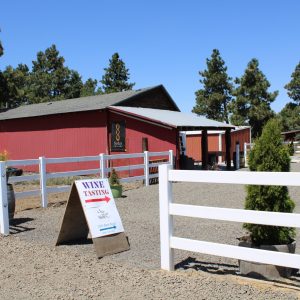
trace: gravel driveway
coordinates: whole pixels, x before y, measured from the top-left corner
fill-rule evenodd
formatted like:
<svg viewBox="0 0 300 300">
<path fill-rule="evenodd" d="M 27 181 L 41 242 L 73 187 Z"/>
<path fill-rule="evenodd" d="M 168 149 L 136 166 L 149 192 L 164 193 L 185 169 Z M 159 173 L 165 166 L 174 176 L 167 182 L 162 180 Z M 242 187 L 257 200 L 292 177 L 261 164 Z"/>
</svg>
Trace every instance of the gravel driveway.
<svg viewBox="0 0 300 300">
<path fill-rule="evenodd" d="M 128 252 L 97 259 L 91 242 L 55 247 L 61 221 L 64 212 L 66 196 L 61 194 L 61 204 L 57 203 L 45 209 L 39 208 L 17 212 L 11 228 L 11 235 L 7 237 L 0 237 L 0 299 L 175 299 L 300 299 L 300 277 L 296 276 L 287 282 L 283 280 L 276 285 L 262 281 L 253 280 L 237 275 L 238 269 L 236 260 L 176 250 L 175 259 L 178 269 L 174 272 L 160 271 L 158 184 L 124 192 L 125 198 L 115 200 L 132 248 Z M 173 189 L 175 202 L 223 207 L 242 208 L 244 204 L 245 191 L 243 186 L 225 185 L 175 183 Z M 239 237 L 243 235 L 242 224 L 180 217 L 175 217 L 175 235 L 178 236 L 236 245 Z M 296 212 L 300 212 L 300 188 L 290 188 L 290 193 L 296 204 Z M 300 171 L 300 164 L 293 164 L 291 170 Z M 297 244 L 300 245 L 300 235 L 298 231 Z M 300 253 L 299 246 L 296 251 Z"/>
</svg>

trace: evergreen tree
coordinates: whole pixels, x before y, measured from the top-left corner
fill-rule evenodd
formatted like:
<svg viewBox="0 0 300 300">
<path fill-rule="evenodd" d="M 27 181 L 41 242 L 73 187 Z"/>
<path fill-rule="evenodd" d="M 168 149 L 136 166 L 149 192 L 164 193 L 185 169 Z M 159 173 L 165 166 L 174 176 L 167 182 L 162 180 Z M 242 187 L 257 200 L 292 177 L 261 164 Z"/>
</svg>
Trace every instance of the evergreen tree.
<svg viewBox="0 0 300 300">
<path fill-rule="evenodd" d="M 118 92 L 129 90 L 133 90 L 132 89 L 135 84 L 136 83 L 129 83 L 128 81 L 130 76 L 129 71 L 129 69 L 126 69 L 125 63 L 121 60 L 118 53 L 114 53 L 109 61 L 109 64 L 108 68 L 104 68 L 105 73 L 102 77 L 101 84 L 102 82 L 104 94 L 105 93 L 109 93 Z"/>
<path fill-rule="evenodd" d="M 270 86 L 270 83 L 259 68 L 259 63 L 257 59 L 252 59 L 248 64 L 244 74 L 241 78 L 237 78 L 235 82 L 238 86 L 233 93 L 236 97 L 231 106 L 232 115 L 231 116 L 231 123 L 237 125 L 250 125 L 252 129 L 252 134 L 254 138 L 260 135 L 263 127 L 267 122 L 270 119 L 275 115 L 270 106 L 270 105 L 278 95 L 278 91 L 271 93 L 267 91 Z"/>
<path fill-rule="evenodd" d="M 28 98 L 29 70 L 26 64 L 19 64 L 17 68 L 14 69 L 12 66 L 7 66 L 5 70 L 3 71 L 0 79 L 1 83 L 0 82 L 1 87 L 0 100 L 2 108 L 3 107 L 13 108 L 21 105 L 28 102 Z"/>
<path fill-rule="evenodd" d="M 286 131 L 300 129 L 300 105 L 290 102 L 291 103 L 287 103 L 285 107 L 280 111 L 279 116 L 280 121 L 284 131 Z"/>
<path fill-rule="evenodd" d="M 82 86 L 81 78 L 78 72 L 71 70 L 63 65 L 65 61 L 63 57 L 59 56 L 59 52 L 54 44 L 43 52 L 41 51 L 37 53 L 37 59 L 32 62 L 33 64 L 30 83 L 30 96 L 29 98 L 31 103 L 35 103 L 59 100 L 80 97 L 80 93 Z"/>
<path fill-rule="evenodd" d="M 0 58 L 4 53 L 4 51 L 1 40 L 0 41 Z M 0 31 L 1 33 L 1 28 Z"/>
<path fill-rule="evenodd" d="M 3 106 L 3 100 L 6 89 L 6 81 L 1 70 L 0 71 L 0 107 Z M 1 41 L 0 39 L 0 58 L 3 55 L 4 51 Z M 1 29 L 0 31 L 1 33 Z"/>
<path fill-rule="evenodd" d="M 279 121 L 276 119 L 271 119 L 265 126 L 260 137 L 255 142 L 254 148 L 251 150 L 249 158 L 249 166 L 251 171 L 263 171 L 286 172 L 290 171 L 290 159 L 288 149 L 283 143 L 281 135 L 281 130 Z M 283 212 L 292 213 L 295 206 L 293 201 L 289 196 L 287 186 L 252 186 L 247 186 L 247 195 L 245 205 L 245 209 L 266 211 Z M 251 224 L 244 224 L 244 228 L 250 231 L 252 242 L 259 245 L 268 245 L 285 244 L 290 243 L 295 236 L 295 230 L 292 228 Z"/>
<path fill-rule="evenodd" d="M 65 84 L 63 88 L 62 89 L 64 95 L 64 99 L 67 99 L 78 98 L 81 96 L 81 92 L 83 85 L 81 78 L 81 77 L 78 72 L 73 70 L 69 70 L 69 71 L 67 74 Z"/>
<path fill-rule="evenodd" d="M 300 105 L 300 62 L 299 62 L 291 76 L 292 79 L 291 80 L 288 84 L 285 85 L 285 90 L 286 88 L 288 92 L 288 96 L 295 101 L 297 105 Z"/>
<path fill-rule="evenodd" d="M 284 85 L 288 92 L 289 97 L 295 102 L 289 102 L 282 110 L 279 114 L 280 119 L 284 130 L 288 131 L 289 130 L 300 129 L 300 62 L 299 62 L 291 76 L 291 80 L 288 84 Z"/>
<path fill-rule="evenodd" d="M 81 97 L 92 96 L 97 94 L 97 89 L 96 91 L 97 85 L 97 80 L 95 80 L 91 78 L 89 78 L 83 85 L 81 91 Z"/>
<path fill-rule="evenodd" d="M 0 56 L 2 56 L 4 52 L 4 51 L 1 41 L 0 42 Z"/>
<path fill-rule="evenodd" d="M 231 94 L 232 90 L 231 78 L 227 75 L 227 68 L 222 58 L 221 58 L 219 50 L 214 49 L 212 53 L 211 58 L 206 60 L 207 66 L 207 70 L 201 71 L 200 70 L 199 75 L 203 78 L 199 81 L 204 87 L 196 92 L 196 104 L 192 111 L 199 115 L 203 115 L 210 119 L 212 119 L 223 122 L 229 123 L 229 119 L 228 104 L 231 102 L 232 98 Z"/>
</svg>

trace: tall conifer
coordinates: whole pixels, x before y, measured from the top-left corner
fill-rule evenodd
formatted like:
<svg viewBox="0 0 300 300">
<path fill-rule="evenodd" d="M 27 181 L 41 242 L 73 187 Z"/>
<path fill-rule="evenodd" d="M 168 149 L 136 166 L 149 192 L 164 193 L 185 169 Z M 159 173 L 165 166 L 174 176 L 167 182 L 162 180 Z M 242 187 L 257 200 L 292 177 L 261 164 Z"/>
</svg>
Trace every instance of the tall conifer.
<svg viewBox="0 0 300 300">
<path fill-rule="evenodd" d="M 109 61 L 109 66 L 106 68 L 104 68 L 105 73 L 102 77 L 101 83 L 102 83 L 103 92 L 106 93 L 120 92 L 128 90 L 132 90 L 132 89 L 135 84 L 136 83 L 130 83 L 128 82 L 130 77 L 129 71 L 126 67 L 124 62 L 120 58 L 118 53 L 114 53 Z"/>
<path fill-rule="evenodd" d="M 229 123 L 229 118 L 228 105 L 232 99 L 231 93 L 232 89 L 231 78 L 227 74 L 227 68 L 223 59 L 221 58 L 219 50 L 214 49 L 212 53 L 211 58 L 206 61 L 207 65 L 207 69 L 198 73 L 201 77 L 200 82 L 203 87 L 196 92 L 196 104 L 192 111 L 197 114 L 206 116 L 207 118 L 212 119 L 223 122 Z"/>
<path fill-rule="evenodd" d="M 270 106 L 277 96 L 279 91 L 272 92 L 268 92 L 270 84 L 266 77 L 259 68 L 259 63 L 257 59 L 252 59 L 248 64 L 244 74 L 241 78 L 237 78 L 234 82 L 238 85 L 234 92 L 235 99 L 231 106 L 232 115 L 231 116 L 231 123 L 235 125 L 250 125 L 252 129 L 252 136 L 256 137 L 260 135 L 263 127 L 267 122 L 270 119 L 275 115 Z"/>
</svg>

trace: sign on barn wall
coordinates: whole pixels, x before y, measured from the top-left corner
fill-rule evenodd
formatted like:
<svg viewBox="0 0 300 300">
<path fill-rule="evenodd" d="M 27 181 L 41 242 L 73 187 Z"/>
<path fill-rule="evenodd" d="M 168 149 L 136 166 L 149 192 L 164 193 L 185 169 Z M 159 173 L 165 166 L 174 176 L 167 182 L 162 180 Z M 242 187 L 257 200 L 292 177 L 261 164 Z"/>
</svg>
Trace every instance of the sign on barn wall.
<svg viewBox="0 0 300 300">
<path fill-rule="evenodd" d="M 118 121 L 112 122 L 111 133 L 111 151 L 116 152 L 124 152 L 126 151 L 125 144 L 125 139 L 126 141 L 125 134 L 125 120 L 121 121 Z"/>
</svg>

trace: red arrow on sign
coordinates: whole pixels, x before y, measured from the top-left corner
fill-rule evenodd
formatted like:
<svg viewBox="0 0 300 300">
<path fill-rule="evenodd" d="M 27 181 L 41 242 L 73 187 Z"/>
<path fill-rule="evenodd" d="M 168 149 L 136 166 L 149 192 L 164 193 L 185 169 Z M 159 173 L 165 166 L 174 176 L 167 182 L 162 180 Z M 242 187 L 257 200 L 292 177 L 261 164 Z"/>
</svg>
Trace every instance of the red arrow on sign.
<svg viewBox="0 0 300 300">
<path fill-rule="evenodd" d="M 110 200 L 111 199 L 107 196 L 103 197 L 105 198 L 90 199 L 85 200 L 86 203 L 100 202 L 105 201 L 107 204 Z"/>
</svg>

